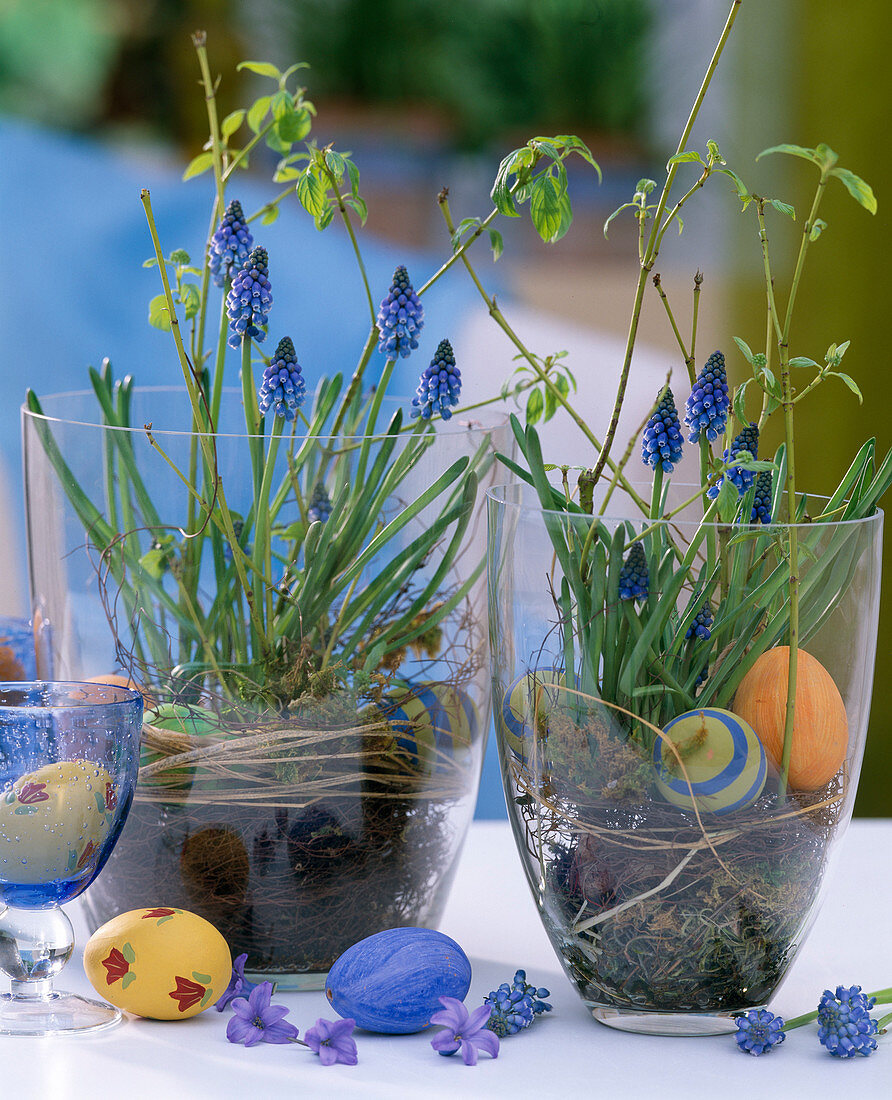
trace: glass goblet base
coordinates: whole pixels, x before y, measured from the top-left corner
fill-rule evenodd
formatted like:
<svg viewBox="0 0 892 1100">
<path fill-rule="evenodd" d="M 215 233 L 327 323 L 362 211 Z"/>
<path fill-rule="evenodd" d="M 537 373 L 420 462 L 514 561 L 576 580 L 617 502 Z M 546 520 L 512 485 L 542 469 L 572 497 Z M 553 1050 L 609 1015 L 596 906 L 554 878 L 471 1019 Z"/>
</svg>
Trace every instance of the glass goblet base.
<svg viewBox="0 0 892 1100">
<path fill-rule="evenodd" d="M 13 982 L 11 993 L 0 995 L 0 1035 L 39 1035 L 95 1031 L 116 1025 L 122 1018 L 121 1011 L 105 1003 L 68 992 L 52 990 L 50 981 L 39 982 Z"/>
</svg>

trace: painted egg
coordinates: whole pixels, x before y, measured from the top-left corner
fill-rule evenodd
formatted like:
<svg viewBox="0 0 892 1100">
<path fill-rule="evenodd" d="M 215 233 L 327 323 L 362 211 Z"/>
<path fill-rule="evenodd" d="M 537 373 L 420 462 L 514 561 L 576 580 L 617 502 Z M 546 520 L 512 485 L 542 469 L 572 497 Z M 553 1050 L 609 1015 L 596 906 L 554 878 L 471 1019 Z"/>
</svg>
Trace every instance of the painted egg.
<svg viewBox="0 0 892 1100">
<path fill-rule="evenodd" d="M 553 668 L 543 668 L 525 672 L 515 679 L 506 690 L 500 712 L 502 732 L 507 745 L 521 760 L 525 758 L 532 743 L 530 734 L 537 722 L 547 721 L 548 714 L 556 707 L 567 707 L 578 697 L 564 690 L 567 678 L 562 670 Z"/>
<path fill-rule="evenodd" d="M 152 745 L 153 732 L 144 728 L 140 761 L 142 766 L 157 762 L 165 757 L 190 750 L 193 746 L 190 738 L 219 732 L 220 724 L 214 712 L 199 707 L 168 703 L 154 705 L 145 712 L 145 724 L 172 735 L 164 744 L 165 752 L 157 751 Z M 190 787 L 196 770 L 193 765 L 171 767 L 142 778 L 141 782 L 173 789 L 181 789 Z"/>
<path fill-rule="evenodd" d="M 684 771 L 669 746 L 659 737 L 654 744 L 653 757 L 657 788 L 666 800 L 689 811 L 695 804 L 699 811 L 726 814 L 751 806 L 763 791 L 767 776 L 767 760 L 765 752 L 753 729 L 737 715 L 719 708 L 704 708 L 682 714 L 666 724 L 663 732 L 677 747 L 684 763 Z"/>
<path fill-rule="evenodd" d="M 81 759 L 48 764 L 19 778 L 0 793 L 0 875 L 5 881 L 23 884 L 38 884 L 74 877 L 85 871 L 91 872 L 113 820 L 117 794 L 112 774 L 99 764 Z"/>
<path fill-rule="evenodd" d="M 156 907 L 130 911 L 117 916 L 93 933 L 84 949 L 84 966 L 88 979 L 99 994 L 115 1006 L 139 1016 L 162 1020 L 186 1019 L 215 1004 L 230 982 L 232 962 L 229 947 L 220 932 L 204 918 L 178 908 Z"/>
<path fill-rule="evenodd" d="M 342 1017 L 355 1019 L 358 1027 L 379 1033 L 402 1034 L 418 1032 L 429 1025 L 431 1015 L 442 1008 L 438 998 L 448 996 L 463 1001 L 470 987 L 471 967 L 468 958 L 456 942 L 438 931 L 417 927 L 408 927 L 385 930 L 356 943 L 336 960 L 326 979 L 326 995 L 332 1006 Z"/>
<path fill-rule="evenodd" d="M 831 676 L 819 661 L 806 651 L 798 649 L 793 737 L 788 777 L 792 789 L 815 790 L 823 786 L 837 774 L 845 758 L 848 744 L 848 725 L 845 704 Z M 782 759 L 788 680 L 789 646 L 778 646 L 763 653 L 742 680 L 735 695 L 734 708 L 755 730 L 772 762 L 780 769 Z"/>
<path fill-rule="evenodd" d="M 392 726 L 399 747 L 419 757 L 422 761 L 429 760 L 441 768 L 455 752 L 469 747 L 480 727 L 479 714 L 471 698 L 463 691 L 450 684 L 433 682 L 392 691 L 377 707 Z"/>
</svg>

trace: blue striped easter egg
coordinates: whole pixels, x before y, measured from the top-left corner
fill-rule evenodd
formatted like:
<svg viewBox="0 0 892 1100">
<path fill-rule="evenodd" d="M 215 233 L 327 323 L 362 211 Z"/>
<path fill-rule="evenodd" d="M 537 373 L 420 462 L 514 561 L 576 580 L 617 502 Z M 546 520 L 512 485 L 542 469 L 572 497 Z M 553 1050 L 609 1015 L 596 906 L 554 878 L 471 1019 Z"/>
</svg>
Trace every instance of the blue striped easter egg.
<svg viewBox="0 0 892 1100">
<path fill-rule="evenodd" d="M 681 714 L 666 724 L 663 733 L 681 749 L 690 787 L 674 754 L 661 738 L 657 738 L 652 753 L 657 787 L 662 796 L 675 805 L 688 810 L 695 804 L 698 810 L 719 814 L 728 814 L 752 805 L 764 790 L 767 774 L 767 758 L 761 743 L 750 725 L 732 712 L 717 708 L 705 708 Z"/>
<path fill-rule="evenodd" d="M 392 727 L 398 746 L 408 752 L 441 767 L 445 766 L 446 759 L 458 751 L 470 747 L 480 727 L 480 721 L 476 706 L 468 694 L 451 684 L 431 682 L 394 689 L 377 707 Z"/>
<path fill-rule="evenodd" d="M 522 760 L 528 755 L 532 743 L 530 731 L 554 709 L 572 707 L 578 696 L 564 689 L 567 681 L 563 669 L 541 668 L 527 671 L 516 678 L 506 689 L 499 712 L 501 731 L 506 743 L 513 753 Z"/>
</svg>

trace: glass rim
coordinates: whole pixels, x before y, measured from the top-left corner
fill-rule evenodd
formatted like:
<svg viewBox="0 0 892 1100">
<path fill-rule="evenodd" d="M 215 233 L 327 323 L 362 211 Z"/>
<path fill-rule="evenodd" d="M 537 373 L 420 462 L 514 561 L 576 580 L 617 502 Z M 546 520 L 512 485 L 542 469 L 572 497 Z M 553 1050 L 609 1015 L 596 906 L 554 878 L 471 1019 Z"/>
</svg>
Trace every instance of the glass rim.
<svg viewBox="0 0 892 1100">
<path fill-rule="evenodd" d="M 118 426 L 101 422 L 102 410 L 93 390 L 79 389 L 50 393 L 39 397 L 40 403 L 88 398 L 94 403 L 96 419 L 78 419 L 74 417 L 32 410 L 23 402 L 20 407 L 23 423 L 26 419 L 46 423 L 98 429 L 104 431 L 145 434 L 145 425 Z M 426 423 L 433 423 L 437 434 L 457 438 L 462 436 L 480 434 L 507 427 L 510 414 L 487 410 L 473 409 L 468 411 L 474 415 L 463 419 L 460 409 L 447 420 L 441 418 Z M 246 431 L 233 431 L 201 432 L 190 429 L 170 429 L 151 424 L 152 436 L 227 439 L 268 439 L 269 433 L 250 434 Z M 161 385 L 157 386 L 135 386 L 130 392 L 134 395 L 179 395 L 187 403 L 187 392 L 184 386 Z M 383 428 L 368 436 L 362 433 L 350 435 L 339 433 L 337 438 L 346 441 L 381 440 L 388 436 Z M 399 405 L 408 410 L 411 406 L 411 398 L 385 394 L 381 403 L 386 409 Z M 312 435 L 305 431 L 296 433 L 296 438 L 303 440 L 315 439 L 327 441 L 331 438 L 331 432 Z M 410 428 L 415 426 L 416 420 L 409 419 L 402 426 L 397 438 L 408 437 Z M 222 390 L 223 395 L 231 394 L 242 400 L 241 387 L 225 386 Z"/>
<path fill-rule="evenodd" d="M 488 502 L 521 512 L 536 513 L 582 522 L 588 519 L 617 522 L 632 522 L 644 524 L 648 527 L 674 527 L 679 529 L 732 527 L 736 526 L 755 534 L 794 528 L 798 530 L 813 531 L 820 527 L 882 523 L 885 513 L 878 506 L 870 516 L 846 519 L 832 517 L 798 522 L 774 521 L 767 524 L 735 524 L 715 519 L 706 521 L 677 515 L 652 519 L 644 513 L 632 511 L 631 505 L 627 510 L 609 510 L 603 514 L 571 513 L 558 509 L 546 509 L 541 505 L 535 487 L 522 482 L 504 482 L 485 488 L 484 495 Z M 831 498 L 825 494 L 797 492 L 797 500 L 804 499 L 828 502 Z M 692 482 L 673 482 L 675 488 L 692 491 L 687 496 L 703 489 L 699 484 Z M 505 494 L 507 490 L 519 490 L 531 496 L 531 500 L 507 500 Z M 632 482 L 633 486 L 647 484 Z"/>
<path fill-rule="evenodd" d="M 0 681 L 0 714 L 11 711 L 43 709 L 48 710 L 72 709 L 82 707 L 104 708 L 129 706 L 136 702 L 144 703 L 144 697 L 140 691 L 123 685 L 98 681 L 81 681 L 23 680 L 21 681 Z M 69 698 L 50 701 L 44 696 L 33 701 L 14 703 L 3 702 L 3 696 L 17 691 L 23 694 L 30 690 L 47 688 L 67 690 L 71 693 Z M 116 697 L 99 699 L 84 692 L 79 697 L 73 692 L 78 689 L 96 692 L 101 691 Z"/>
</svg>

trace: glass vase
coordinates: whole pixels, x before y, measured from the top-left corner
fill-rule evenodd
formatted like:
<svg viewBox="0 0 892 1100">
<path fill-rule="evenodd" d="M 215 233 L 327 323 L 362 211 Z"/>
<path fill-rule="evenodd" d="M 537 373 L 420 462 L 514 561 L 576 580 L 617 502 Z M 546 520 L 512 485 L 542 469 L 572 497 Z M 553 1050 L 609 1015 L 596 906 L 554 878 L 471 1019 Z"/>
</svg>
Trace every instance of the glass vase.
<svg viewBox="0 0 892 1100">
<path fill-rule="evenodd" d="M 94 926 L 132 908 L 162 905 L 190 909 L 217 925 L 236 956 L 247 953 L 246 973 L 291 988 L 318 988 L 335 957 L 356 941 L 390 926 L 437 924 L 473 812 L 489 719 L 489 681 L 486 652 L 483 508 L 475 506 L 475 481 L 464 474 L 417 507 L 448 470 L 473 469 L 483 487 L 492 480 L 495 450 L 510 446 L 504 425 L 452 421 L 425 435 L 283 436 L 271 480 L 278 508 L 263 583 L 255 591 L 280 629 L 265 654 L 251 647 L 252 618 L 244 587 L 235 614 L 221 614 L 220 586 L 252 552 L 254 481 L 251 438 L 238 431 L 241 393 L 224 398 L 221 426 L 209 441 L 192 431 L 188 402 L 179 391 L 132 391 L 126 395 L 129 427 L 103 422 L 93 393 L 45 398 L 41 414 L 23 411 L 30 577 L 39 657 L 57 678 L 117 678 L 136 684 L 147 698 L 140 776 L 129 820 L 105 872 L 83 899 Z M 183 472 L 208 500 L 216 489 L 200 475 L 208 441 L 212 446 L 218 496 L 234 518 L 235 541 L 203 535 L 201 502 L 183 488 Z M 312 570 L 328 570 L 309 596 L 305 579 Z M 242 631 L 251 661 L 238 660 Z"/>
<path fill-rule="evenodd" d="M 493 702 L 505 794 L 514 837 L 542 921 L 563 968 L 596 1020 L 622 1030 L 665 1035 L 712 1034 L 735 1030 L 734 1015 L 768 1003 L 787 973 L 817 913 L 836 848 L 851 816 L 867 730 L 879 612 L 882 513 L 847 521 L 822 516 L 826 503 L 812 497 L 800 503 L 804 522 L 741 525 L 706 524 L 682 514 L 652 524 L 628 497 L 616 496 L 603 516 L 546 510 L 527 486 L 499 486 L 488 492 L 488 560 Z M 796 689 L 790 738 L 785 735 L 790 664 L 791 542 L 798 553 Z M 623 569 L 635 544 L 643 549 L 644 573 L 633 576 Z"/>
</svg>

